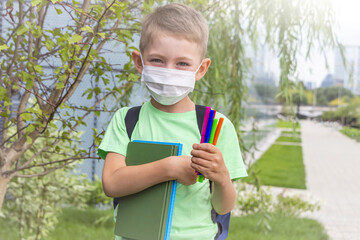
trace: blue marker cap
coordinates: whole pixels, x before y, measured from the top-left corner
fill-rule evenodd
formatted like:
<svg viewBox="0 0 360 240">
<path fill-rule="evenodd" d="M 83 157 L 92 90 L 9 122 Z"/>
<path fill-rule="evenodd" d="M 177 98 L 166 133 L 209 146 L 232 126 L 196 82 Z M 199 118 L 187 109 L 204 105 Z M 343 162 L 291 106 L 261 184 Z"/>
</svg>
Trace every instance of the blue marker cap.
<svg viewBox="0 0 360 240">
<path fill-rule="evenodd" d="M 208 143 L 209 143 L 210 136 L 211 134 L 211 130 L 213 122 L 214 115 L 215 111 L 214 110 L 210 110 L 210 112 L 208 122 L 206 129 L 205 141 L 203 142 Z"/>
</svg>

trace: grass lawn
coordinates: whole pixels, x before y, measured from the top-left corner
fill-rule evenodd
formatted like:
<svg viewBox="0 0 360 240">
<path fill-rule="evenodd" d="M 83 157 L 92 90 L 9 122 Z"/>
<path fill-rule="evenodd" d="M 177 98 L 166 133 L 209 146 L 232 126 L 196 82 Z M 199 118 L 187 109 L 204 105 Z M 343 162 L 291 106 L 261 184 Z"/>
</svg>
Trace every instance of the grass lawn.
<svg viewBox="0 0 360 240">
<path fill-rule="evenodd" d="M 329 238 L 326 233 L 323 226 L 315 220 L 311 219 L 291 217 L 287 217 L 279 214 L 274 214 L 270 222 L 272 230 L 264 234 L 260 235 L 261 228 L 258 224 L 260 218 L 259 215 L 253 214 L 255 215 L 251 215 L 240 217 L 232 217 L 230 221 L 230 228 L 228 240 L 255 240 L 259 239 L 274 240 L 328 240 Z"/>
<path fill-rule="evenodd" d="M 349 137 L 356 140 L 358 142 L 360 142 L 360 129 L 353 128 L 349 127 L 342 127 L 342 130 L 341 128 L 340 132 Z"/>
<path fill-rule="evenodd" d="M 258 225 L 259 215 L 255 214 L 241 217 L 232 217 L 230 223 L 229 240 L 254 240 L 258 239 L 275 240 L 306 240 L 327 240 L 328 238 L 322 226 L 318 222 L 314 220 L 291 217 L 286 217 L 275 213 L 270 222 L 272 229 L 265 235 L 260 235 L 261 229 Z M 55 229 L 44 239 L 49 240 L 62 239 L 83 240 L 110 240 L 114 239 L 114 225 L 112 217 L 105 224 L 96 226 L 94 222 L 101 217 L 112 214 L 113 210 L 108 210 L 104 211 L 91 208 L 84 210 L 79 210 L 71 208 L 64 208 L 63 212 L 59 218 L 59 222 Z M 0 219 L 0 233 L 1 239 L 7 239 L 12 240 L 19 239 L 17 233 L 17 228 L 11 225 L 4 219 Z"/>
<path fill-rule="evenodd" d="M 293 146 L 277 145 L 275 144 L 270 147 L 256 162 L 253 166 L 254 170 L 258 173 L 258 177 L 261 184 L 274 186 L 294 188 L 302 189 L 306 189 L 305 180 L 305 171 L 303 161 L 302 150 L 301 146 Z M 254 177 L 252 173 L 251 175 L 252 170 L 251 168 L 248 172 L 250 173 L 249 177 L 244 180 L 248 182 L 253 182 Z"/>
<path fill-rule="evenodd" d="M 277 124 L 277 127 L 280 128 L 291 128 L 300 129 L 300 124 L 298 123 L 293 122 L 289 121 L 287 121 L 279 120 Z"/>
<path fill-rule="evenodd" d="M 109 218 L 109 220 L 102 225 L 96 225 L 95 221 L 100 218 L 108 215 L 113 213 L 113 209 L 104 211 L 91 208 L 86 209 L 88 210 L 80 210 L 69 208 L 65 208 L 59 220 L 59 224 L 56 228 L 46 239 L 50 240 L 73 239 L 79 240 L 92 239 L 112 240 L 114 237 L 114 225 L 113 218 Z M 66 229 L 66 231 L 63 230 Z"/>
<path fill-rule="evenodd" d="M 44 239 L 49 240 L 62 240 L 66 239 L 79 240 L 110 240 L 114 239 L 114 228 L 113 217 L 107 221 L 102 225 L 95 225 L 95 221 L 101 217 L 106 216 L 113 213 L 113 210 L 108 210 L 104 211 L 91 208 L 84 210 L 80 210 L 72 208 L 64 208 L 62 213 L 59 217 L 59 222 L 54 230 L 50 232 L 48 236 Z M 18 229 L 10 224 L 4 219 L 0 219 L 0 239 L 19 239 L 18 234 Z"/>
<path fill-rule="evenodd" d="M 278 142 L 292 142 L 299 143 L 301 142 L 301 138 L 299 137 L 294 136 L 294 137 L 285 136 L 281 136 L 275 141 Z"/>
<path fill-rule="evenodd" d="M 298 136 L 301 134 L 300 131 L 282 131 L 282 134 L 284 134 Z"/>
<path fill-rule="evenodd" d="M 251 143 L 252 144 L 255 142 L 253 141 L 258 142 L 266 136 L 269 132 L 268 130 L 260 130 L 258 131 L 244 132 L 242 136 L 242 140 L 243 140 L 246 147 L 247 148 L 251 147 Z"/>
</svg>

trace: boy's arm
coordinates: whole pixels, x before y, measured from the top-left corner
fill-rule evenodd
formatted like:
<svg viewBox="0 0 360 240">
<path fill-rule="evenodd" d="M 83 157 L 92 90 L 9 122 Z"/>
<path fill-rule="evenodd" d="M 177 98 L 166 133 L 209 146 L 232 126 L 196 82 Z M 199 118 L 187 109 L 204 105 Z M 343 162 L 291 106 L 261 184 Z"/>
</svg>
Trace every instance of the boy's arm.
<svg viewBox="0 0 360 240">
<path fill-rule="evenodd" d="M 213 182 L 211 201 L 213 207 L 218 214 L 225 214 L 231 211 L 235 205 L 236 199 L 236 191 L 233 185 L 227 168 L 224 162 L 221 152 L 218 148 L 211 144 L 205 143 L 201 144 L 194 144 L 193 149 L 191 153 L 193 156 L 191 160 L 192 162 L 192 167 L 199 172 L 200 172 L 207 178 Z"/>
<path fill-rule="evenodd" d="M 211 201 L 213 207 L 217 213 L 222 215 L 227 213 L 231 211 L 234 207 L 236 202 L 236 191 L 234 186 L 230 178 L 229 179 L 223 182 L 224 183 L 213 182 L 212 188 L 212 192 Z"/>
<path fill-rule="evenodd" d="M 134 166 L 126 166 L 125 159 L 123 155 L 111 152 L 109 152 L 106 157 L 102 177 L 103 188 L 106 195 L 110 197 L 119 197 L 133 194 L 159 183 L 171 180 L 176 180 L 185 185 L 189 185 L 195 183 L 196 179 L 196 175 L 190 164 L 190 157 L 184 156 L 172 156 L 153 162 L 146 164 Z"/>
</svg>

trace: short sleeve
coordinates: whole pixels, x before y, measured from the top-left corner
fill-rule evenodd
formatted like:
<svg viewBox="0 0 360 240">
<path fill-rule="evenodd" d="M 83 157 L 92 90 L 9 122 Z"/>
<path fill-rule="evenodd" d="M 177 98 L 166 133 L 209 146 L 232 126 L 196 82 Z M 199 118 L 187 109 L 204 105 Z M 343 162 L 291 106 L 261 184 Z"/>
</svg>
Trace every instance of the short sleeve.
<svg viewBox="0 0 360 240">
<path fill-rule="evenodd" d="M 125 107 L 120 109 L 115 113 L 110 122 L 107 128 L 104 136 L 98 149 L 97 153 L 100 158 L 105 159 L 108 152 L 114 152 L 126 156 L 126 152 L 127 146 L 130 140 L 129 139 L 127 133 L 124 119 L 129 108 Z"/>
<path fill-rule="evenodd" d="M 244 177 L 248 176 L 243 160 L 241 153 L 237 136 L 235 129 L 233 125 L 230 120 L 225 117 L 224 118 L 223 126 L 218 139 L 217 146 L 221 151 L 225 164 L 228 169 L 231 179 L 234 180 Z"/>
</svg>

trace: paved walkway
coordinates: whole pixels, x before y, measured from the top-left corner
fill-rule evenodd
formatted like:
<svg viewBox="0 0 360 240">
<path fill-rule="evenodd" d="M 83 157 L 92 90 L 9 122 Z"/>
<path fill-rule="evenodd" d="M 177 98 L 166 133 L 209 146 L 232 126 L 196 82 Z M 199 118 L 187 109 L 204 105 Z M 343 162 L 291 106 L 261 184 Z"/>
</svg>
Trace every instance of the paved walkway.
<svg viewBox="0 0 360 240">
<path fill-rule="evenodd" d="M 304 161 L 306 169 L 307 185 L 309 192 L 323 201 L 321 210 L 311 215 L 316 219 L 323 223 L 329 235 L 332 240 L 360 240 L 360 144 L 342 134 L 333 128 L 325 127 L 320 124 L 304 120 L 301 124 L 301 131 Z"/>
</svg>

